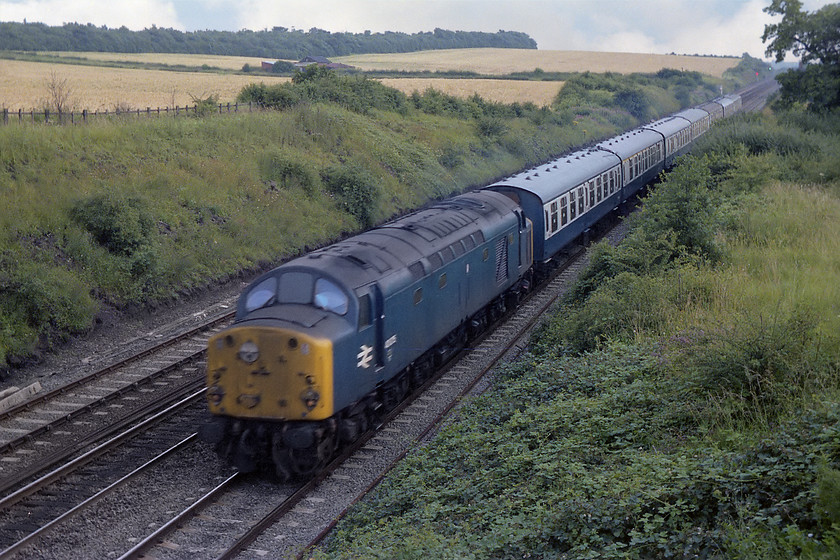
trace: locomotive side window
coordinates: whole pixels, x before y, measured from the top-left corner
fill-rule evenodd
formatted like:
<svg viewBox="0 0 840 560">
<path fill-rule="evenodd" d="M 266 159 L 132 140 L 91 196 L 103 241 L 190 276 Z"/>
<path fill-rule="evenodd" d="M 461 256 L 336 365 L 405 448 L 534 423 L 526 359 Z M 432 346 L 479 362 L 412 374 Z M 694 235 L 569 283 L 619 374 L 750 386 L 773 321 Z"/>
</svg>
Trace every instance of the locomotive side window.
<svg viewBox="0 0 840 560">
<path fill-rule="evenodd" d="M 413 301 L 414 305 L 418 305 L 423 299 L 423 292 L 422 288 L 417 288 L 414 293 L 413 297 Z"/>
<path fill-rule="evenodd" d="M 484 248 L 482 256 L 482 260 L 486 262 L 489 258 L 489 250 L 488 248 Z"/>
<path fill-rule="evenodd" d="M 346 315 L 348 308 L 348 298 L 342 289 L 331 281 L 324 278 L 319 278 L 315 283 L 315 291 L 313 299 L 314 306 L 341 315 Z"/>
<path fill-rule="evenodd" d="M 371 316 L 371 302 L 369 294 L 364 294 L 359 296 L 359 328 L 360 330 L 368 326 L 372 323 Z"/>
<path fill-rule="evenodd" d="M 262 281 L 250 291 L 246 299 L 246 310 L 250 312 L 268 305 L 274 303 L 277 291 L 277 281 L 276 277 L 271 277 Z"/>
<path fill-rule="evenodd" d="M 439 281 L 438 283 L 439 289 L 443 289 L 447 284 L 447 275 L 448 274 L 444 273 L 439 277 Z"/>
</svg>

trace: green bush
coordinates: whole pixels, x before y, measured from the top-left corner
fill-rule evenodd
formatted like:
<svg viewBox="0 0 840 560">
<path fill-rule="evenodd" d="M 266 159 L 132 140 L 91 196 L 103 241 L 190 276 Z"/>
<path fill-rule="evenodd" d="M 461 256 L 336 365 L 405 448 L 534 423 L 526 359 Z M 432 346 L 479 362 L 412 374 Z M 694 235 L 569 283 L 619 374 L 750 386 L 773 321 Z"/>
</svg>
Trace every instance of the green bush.
<svg viewBox="0 0 840 560">
<path fill-rule="evenodd" d="M 33 351 L 37 344 L 63 338 L 69 334 L 83 331 L 89 328 L 98 309 L 98 305 L 83 282 L 70 271 L 62 267 L 55 267 L 49 262 L 42 262 L 41 258 L 48 255 L 37 255 L 25 258 L 0 253 L 0 356 L 0 370 L 6 365 L 8 358 L 24 358 Z"/>
<path fill-rule="evenodd" d="M 377 216 L 378 201 L 380 193 L 372 176 L 367 170 L 357 164 L 346 164 L 338 166 L 330 166 L 322 172 L 322 179 L 326 191 L 335 197 L 339 207 L 356 218 L 361 226 L 365 228 L 372 226 Z"/>
<path fill-rule="evenodd" d="M 91 234 L 96 242 L 106 248 L 109 252 L 125 256 L 130 256 L 140 249 L 149 246 L 154 242 L 155 220 L 146 203 L 137 197 L 126 197 L 116 194 L 98 194 L 76 202 L 70 210 L 71 218 Z"/>
<path fill-rule="evenodd" d="M 274 151 L 262 154 L 258 159 L 258 165 L 260 169 L 260 174 L 264 182 L 275 182 L 276 186 L 286 189 L 298 188 L 310 195 L 317 192 L 320 183 L 318 174 L 305 159 L 302 155 L 283 151 Z"/>
</svg>

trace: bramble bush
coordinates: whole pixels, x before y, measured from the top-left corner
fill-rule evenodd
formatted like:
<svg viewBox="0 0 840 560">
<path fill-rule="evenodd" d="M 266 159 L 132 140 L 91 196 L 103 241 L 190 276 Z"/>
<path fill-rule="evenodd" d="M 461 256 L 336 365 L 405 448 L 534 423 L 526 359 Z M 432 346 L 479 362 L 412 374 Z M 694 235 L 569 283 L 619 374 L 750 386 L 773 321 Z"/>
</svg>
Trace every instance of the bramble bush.
<svg viewBox="0 0 840 560">
<path fill-rule="evenodd" d="M 350 163 L 342 165 L 328 167 L 322 171 L 322 179 L 326 191 L 334 196 L 340 208 L 355 217 L 364 229 L 372 226 L 377 215 L 378 203 L 380 193 L 371 174 L 360 165 Z"/>
</svg>

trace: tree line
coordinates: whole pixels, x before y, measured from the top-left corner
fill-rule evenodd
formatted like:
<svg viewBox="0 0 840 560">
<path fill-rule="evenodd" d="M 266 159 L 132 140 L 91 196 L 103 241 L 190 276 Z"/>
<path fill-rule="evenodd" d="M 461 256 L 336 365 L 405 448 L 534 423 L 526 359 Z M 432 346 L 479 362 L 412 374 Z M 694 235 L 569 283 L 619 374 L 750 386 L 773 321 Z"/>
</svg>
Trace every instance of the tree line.
<svg viewBox="0 0 840 560">
<path fill-rule="evenodd" d="M 221 55 L 290 59 L 299 59 L 308 55 L 333 56 L 368 53 L 390 53 L 442 49 L 491 47 L 537 49 L 537 42 L 524 33 L 500 30 L 495 33 L 467 31 L 450 31 L 437 28 L 430 32 L 409 33 L 393 32 L 334 33 L 316 28 L 305 31 L 277 27 L 262 31 L 242 30 L 234 32 L 209 30 L 188 32 L 154 26 L 140 31 L 131 31 L 124 26 L 116 29 L 90 24 L 67 23 L 61 26 L 50 26 L 40 23 L 0 22 L 0 50 L 21 51 L 61 51 L 138 53 L 143 52 Z"/>
</svg>

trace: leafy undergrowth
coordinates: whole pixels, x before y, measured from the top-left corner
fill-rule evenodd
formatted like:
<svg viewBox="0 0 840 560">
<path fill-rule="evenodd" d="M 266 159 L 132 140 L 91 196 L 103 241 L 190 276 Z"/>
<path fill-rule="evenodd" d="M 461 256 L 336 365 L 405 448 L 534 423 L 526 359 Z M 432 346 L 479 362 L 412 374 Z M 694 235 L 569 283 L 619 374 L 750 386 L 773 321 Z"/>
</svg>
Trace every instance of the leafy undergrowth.
<svg viewBox="0 0 840 560">
<path fill-rule="evenodd" d="M 528 357 L 502 370 L 492 392 L 467 403 L 435 440 L 416 451 L 368 500 L 356 508 L 314 558 L 593 558 L 840 559 L 840 407 L 840 192 L 837 187 L 836 130 L 826 127 L 819 133 L 780 129 L 773 118 L 739 120 L 717 128 L 699 157 L 688 158 L 660 184 L 631 223 L 631 233 L 619 247 L 600 245 L 576 288 L 535 336 Z M 788 115 L 785 122 L 809 121 Z"/>
<path fill-rule="evenodd" d="M 404 463 L 391 481 L 342 524 L 323 557 L 353 558 L 731 558 L 733 551 L 750 552 L 757 542 L 781 559 L 802 551 L 829 552 L 840 536 L 840 431 L 840 409 L 835 394 L 798 417 L 785 420 L 766 433 L 732 433 L 718 441 L 709 440 L 694 411 L 698 405 L 696 392 L 682 380 L 668 375 L 654 347 L 615 345 L 582 356 L 550 359 L 528 358 L 502 372 L 492 394 L 470 402 L 438 438 Z"/>
</svg>

